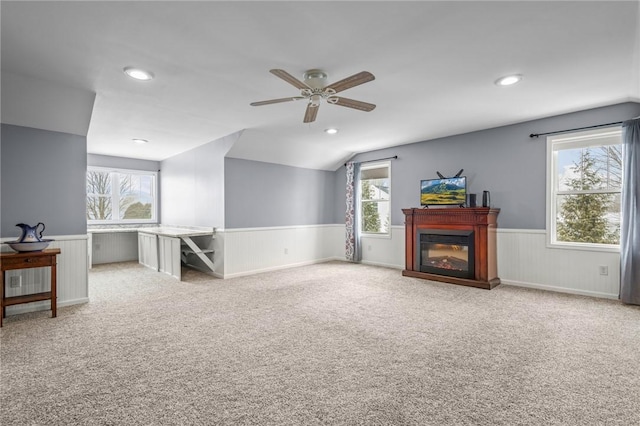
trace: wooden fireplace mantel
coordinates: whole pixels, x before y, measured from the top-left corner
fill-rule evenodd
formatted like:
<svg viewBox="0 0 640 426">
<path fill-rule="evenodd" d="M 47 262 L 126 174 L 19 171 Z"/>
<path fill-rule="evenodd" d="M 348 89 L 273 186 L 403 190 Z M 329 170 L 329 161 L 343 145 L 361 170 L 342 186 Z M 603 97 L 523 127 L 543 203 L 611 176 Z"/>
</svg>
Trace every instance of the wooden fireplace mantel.
<svg viewBox="0 0 640 426">
<path fill-rule="evenodd" d="M 497 275 L 497 248 L 496 239 L 497 219 L 500 209 L 485 207 L 464 208 L 455 207 L 453 208 L 414 208 L 402 210 L 405 215 L 406 266 L 402 273 L 405 276 L 415 277 L 487 289 L 491 289 L 500 284 L 500 280 Z M 419 249 L 417 239 L 418 231 L 426 229 L 449 230 L 468 230 L 474 232 L 474 279 L 461 278 L 422 272 L 416 262 L 416 255 Z"/>
</svg>

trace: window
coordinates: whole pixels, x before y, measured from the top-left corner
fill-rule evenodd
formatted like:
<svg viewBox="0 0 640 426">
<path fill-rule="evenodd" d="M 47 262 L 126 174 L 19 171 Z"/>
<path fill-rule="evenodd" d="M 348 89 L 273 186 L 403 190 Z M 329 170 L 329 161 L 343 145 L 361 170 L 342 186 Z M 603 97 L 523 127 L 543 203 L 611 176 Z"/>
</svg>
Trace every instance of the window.
<svg viewBox="0 0 640 426">
<path fill-rule="evenodd" d="M 361 230 L 363 234 L 389 234 L 390 230 L 390 162 L 385 162 L 361 167 L 360 174 L 360 186 Z"/>
<path fill-rule="evenodd" d="M 119 170 L 91 167 L 87 170 L 87 219 L 89 224 L 126 223 L 133 223 L 156 222 L 157 198 L 157 173 L 145 171 Z"/>
<path fill-rule="evenodd" d="M 549 244 L 557 246 L 566 246 L 587 248 L 618 249 L 620 238 L 620 201 L 622 185 L 622 152 L 621 129 L 608 129 L 552 136 L 547 138 L 548 163 L 548 203 L 547 201 Z"/>
</svg>

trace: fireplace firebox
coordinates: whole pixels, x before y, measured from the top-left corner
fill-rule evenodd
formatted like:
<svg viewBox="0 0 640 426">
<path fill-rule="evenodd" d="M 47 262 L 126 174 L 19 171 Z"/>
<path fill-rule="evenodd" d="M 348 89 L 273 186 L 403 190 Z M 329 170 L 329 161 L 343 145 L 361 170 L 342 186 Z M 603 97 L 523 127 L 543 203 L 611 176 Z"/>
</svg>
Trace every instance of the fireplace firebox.
<svg viewBox="0 0 640 426">
<path fill-rule="evenodd" d="M 417 255 L 416 263 L 419 264 L 420 271 L 430 273 L 470 279 L 474 279 L 474 246 L 473 231 L 465 231 L 430 229 L 420 229 L 418 232 L 416 256 Z"/>
<path fill-rule="evenodd" d="M 454 207 L 456 208 L 402 209 L 405 216 L 405 255 L 406 265 L 402 275 L 487 289 L 491 289 L 500 284 L 500 279 L 497 275 L 497 248 L 496 239 L 497 219 L 500 209 L 485 207 L 474 207 L 466 208 Z"/>
</svg>

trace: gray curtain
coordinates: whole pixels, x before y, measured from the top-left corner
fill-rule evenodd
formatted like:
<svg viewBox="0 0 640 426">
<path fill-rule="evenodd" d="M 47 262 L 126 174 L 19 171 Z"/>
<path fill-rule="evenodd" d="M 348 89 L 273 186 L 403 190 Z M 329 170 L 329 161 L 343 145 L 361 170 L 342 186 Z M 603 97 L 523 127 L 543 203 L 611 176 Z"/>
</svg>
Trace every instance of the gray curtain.
<svg viewBox="0 0 640 426">
<path fill-rule="evenodd" d="M 640 179 L 640 117 L 626 121 L 622 124 L 623 153 L 623 183 L 621 205 L 622 214 L 621 237 L 621 279 L 620 298 L 623 303 L 640 305 L 640 187 L 638 183 Z"/>
<path fill-rule="evenodd" d="M 348 261 L 356 262 L 360 262 L 362 257 L 361 251 L 360 232 L 360 220 L 359 183 L 360 163 L 349 162 L 346 166 L 346 175 L 347 179 L 346 186 L 346 216 L 345 220 L 346 228 L 345 256 Z"/>
</svg>

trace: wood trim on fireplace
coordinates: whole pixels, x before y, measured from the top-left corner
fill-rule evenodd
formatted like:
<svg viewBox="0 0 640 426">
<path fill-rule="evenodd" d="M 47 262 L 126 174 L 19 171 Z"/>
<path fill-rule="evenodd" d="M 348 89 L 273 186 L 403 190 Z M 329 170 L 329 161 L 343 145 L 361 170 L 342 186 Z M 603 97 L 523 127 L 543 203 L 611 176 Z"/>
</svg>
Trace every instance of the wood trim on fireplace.
<svg viewBox="0 0 640 426">
<path fill-rule="evenodd" d="M 500 284 L 500 280 L 497 275 L 497 248 L 496 239 L 497 219 L 500 209 L 486 207 L 464 208 L 457 207 L 451 208 L 417 209 L 402 209 L 405 216 L 405 257 L 406 265 L 402 275 L 487 289 L 491 289 Z M 468 230 L 474 232 L 474 279 L 469 279 L 421 272 L 416 260 L 417 245 L 419 241 L 419 231 L 425 229 L 456 230 Z"/>
</svg>

